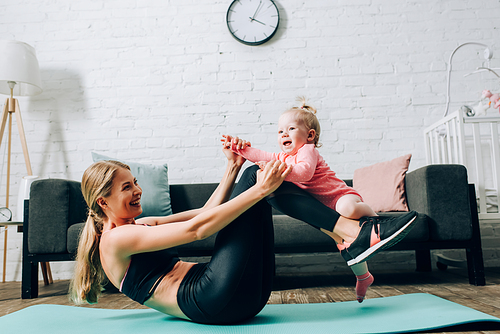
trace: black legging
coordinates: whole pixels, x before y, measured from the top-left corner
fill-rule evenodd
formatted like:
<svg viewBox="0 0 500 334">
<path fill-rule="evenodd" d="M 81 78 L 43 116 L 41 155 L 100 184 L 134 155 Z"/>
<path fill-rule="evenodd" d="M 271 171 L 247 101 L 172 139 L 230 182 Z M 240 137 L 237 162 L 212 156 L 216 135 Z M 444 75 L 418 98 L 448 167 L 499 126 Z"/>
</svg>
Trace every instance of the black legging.
<svg viewBox="0 0 500 334">
<path fill-rule="evenodd" d="M 276 191 L 267 197 L 267 201 L 276 209 L 289 216 L 301 220 L 318 229 L 322 228 L 329 231 L 333 231 L 334 227 L 340 216 L 338 212 L 321 203 L 309 193 L 290 182 L 284 182 Z"/>
<path fill-rule="evenodd" d="M 271 207 L 266 201 L 262 200 L 249 209 L 218 233 L 210 262 L 193 266 L 182 281 L 177 296 L 178 304 L 185 315 L 195 322 L 209 324 L 227 324 L 240 322 L 251 318 L 258 314 L 266 304 L 271 292 L 275 268 L 274 245 L 274 236 L 271 211 Z M 303 201 L 308 201 L 307 211 L 314 210 L 323 211 L 326 207 L 311 196 L 301 196 L 300 192 L 309 195 L 297 187 L 298 192 L 286 184 L 281 191 L 277 191 L 274 197 L 268 202 L 276 204 L 278 209 L 284 213 L 288 213 L 287 208 L 300 208 L 299 204 Z M 258 166 L 251 166 L 245 170 L 234 190 L 231 198 L 240 194 L 255 184 Z M 327 219 L 334 225 L 339 216 L 334 210 Z M 316 227 L 323 227 L 321 223 L 313 219 L 307 220 Z M 290 214 L 295 217 L 303 215 L 292 210 Z M 325 215 L 315 215 L 316 219 Z"/>
</svg>

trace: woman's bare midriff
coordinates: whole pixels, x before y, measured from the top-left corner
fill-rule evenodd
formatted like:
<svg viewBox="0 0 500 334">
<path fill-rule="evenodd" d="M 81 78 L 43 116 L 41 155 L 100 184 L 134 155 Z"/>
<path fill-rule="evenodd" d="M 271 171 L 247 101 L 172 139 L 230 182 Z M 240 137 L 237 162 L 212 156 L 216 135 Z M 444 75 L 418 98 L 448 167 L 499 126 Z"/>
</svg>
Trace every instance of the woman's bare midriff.
<svg viewBox="0 0 500 334">
<path fill-rule="evenodd" d="M 177 295 L 181 282 L 189 270 L 195 263 L 179 261 L 169 273 L 165 275 L 151 297 L 143 304 L 149 307 L 164 313 L 184 319 L 189 319 L 181 310 L 177 302 Z"/>
</svg>

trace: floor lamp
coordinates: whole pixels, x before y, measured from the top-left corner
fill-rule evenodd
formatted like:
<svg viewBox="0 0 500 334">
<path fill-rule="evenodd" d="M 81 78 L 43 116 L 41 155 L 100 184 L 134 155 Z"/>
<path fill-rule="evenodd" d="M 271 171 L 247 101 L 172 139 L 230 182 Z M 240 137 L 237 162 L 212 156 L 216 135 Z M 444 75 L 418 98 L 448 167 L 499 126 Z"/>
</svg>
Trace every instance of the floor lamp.
<svg viewBox="0 0 500 334">
<path fill-rule="evenodd" d="M 32 175 L 32 171 L 27 146 L 18 100 L 13 96 L 28 96 L 37 95 L 42 93 L 39 66 L 34 48 L 27 44 L 22 42 L 9 40 L 2 40 L 0 43 L 0 94 L 11 95 L 6 100 L 4 108 L 1 116 L 0 135 L 0 146 L 3 138 L 6 125 L 8 124 L 8 146 L 7 169 L 6 194 L 6 207 L 9 208 L 10 174 L 12 131 L 12 114 L 15 115 L 23 152 L 28 175 Z M 52 280 L 50 269 L 47 262 L 42 265 L 42 271 L 44 278 L 44 282 L 48 285 Z M 2 282 L 5 282 L 7 233 L 7 227 L 5 228 L 4 243 L 3 273 Z"/>
</svg>

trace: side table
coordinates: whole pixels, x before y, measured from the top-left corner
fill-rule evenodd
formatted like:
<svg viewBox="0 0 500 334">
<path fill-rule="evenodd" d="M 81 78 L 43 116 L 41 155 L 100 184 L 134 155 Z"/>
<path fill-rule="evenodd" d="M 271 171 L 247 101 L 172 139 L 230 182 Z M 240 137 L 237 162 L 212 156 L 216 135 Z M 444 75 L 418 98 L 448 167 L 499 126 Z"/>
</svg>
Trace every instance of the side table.
<svg viewBox="0 0 500 334">
<path fill-rule="evenodd" d="M 10 226 L 18 226 L 18 232 L 22 231 L 23 222 L 17 221 L 5 221 L 0 223 L 0 227 L 5 227 L 4 242 L 3 260 L 2 279 L 2 283 L 4 283 L 6 278 L 6 270 L 7 248 L 7 228 Z M 41 267 L 44 283 L 46 285 L 53 283 L 52 274 L 51 275 L 50 265 L 47 261 L 43 263 L 39 263 Z"/>
</svg>

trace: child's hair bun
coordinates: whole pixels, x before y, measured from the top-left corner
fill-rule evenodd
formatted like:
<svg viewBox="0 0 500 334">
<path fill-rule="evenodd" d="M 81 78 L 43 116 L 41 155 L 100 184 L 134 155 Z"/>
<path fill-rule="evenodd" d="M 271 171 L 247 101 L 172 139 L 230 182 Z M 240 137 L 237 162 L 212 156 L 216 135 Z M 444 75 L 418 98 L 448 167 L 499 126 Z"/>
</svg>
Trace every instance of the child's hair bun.
<svg viewBox="0 0 500 334">
<path fill-rule="evenodd" d="M 310 112 L 313 114 L 316 114 L 317 112 L 316 108 L 315 108 L 307 103 L 307 99 L 303 96 L 300 96 L 296 98 L 299 103 L 299 108 Z"/>
</svg>

